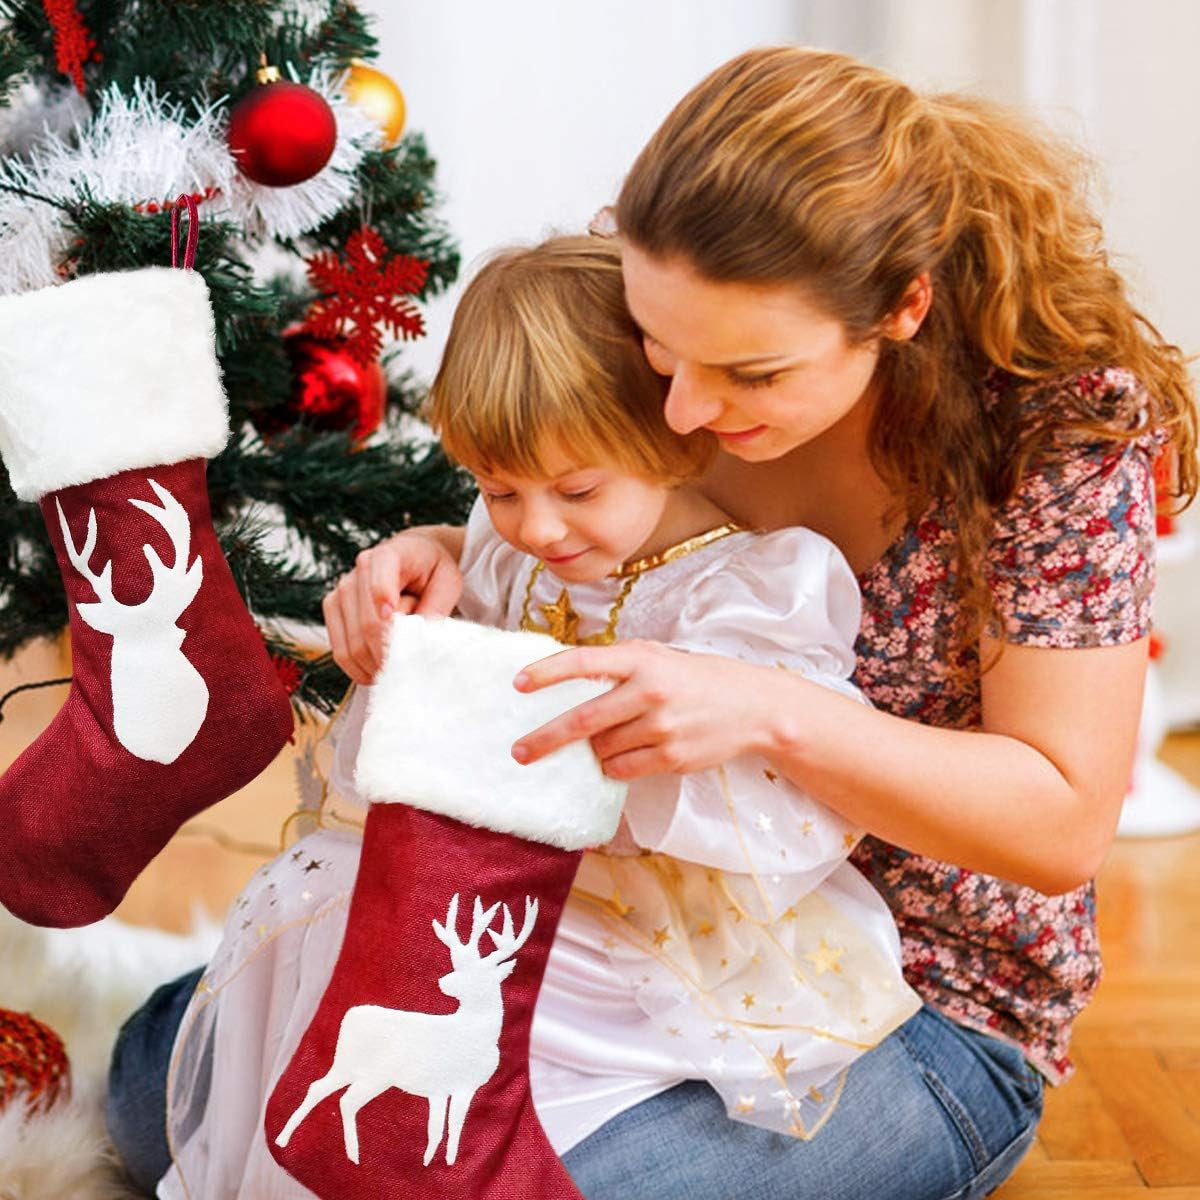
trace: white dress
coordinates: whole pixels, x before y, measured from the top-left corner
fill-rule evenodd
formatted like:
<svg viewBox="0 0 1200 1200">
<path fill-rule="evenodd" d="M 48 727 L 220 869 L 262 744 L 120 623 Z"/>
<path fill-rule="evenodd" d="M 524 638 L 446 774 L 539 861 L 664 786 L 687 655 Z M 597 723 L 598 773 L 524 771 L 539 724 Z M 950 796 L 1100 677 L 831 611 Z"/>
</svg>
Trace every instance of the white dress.
<svg viewBox="0 0 1200 1200">
<path fill-rule="evenodd" d="M 903 980 L 897 931 L 885 903 L 846 860 L 859 832 L 790 785 L 761 758 L 749 755 L 710 771 L 640 780 L 631 788 L 621 827 L 610 846 L 585 854 L 549 960 L 532 1031 L 530 1069 L 535 1105 L 552 1145 L 561 1155 L 618 1113 L 688 1078 L 705 1079 L 721 1094 L 731 1117 L 802 1137 L 813 1137 L 834 1109 L 849 1064 L 917 1010 L 920 1001 Z M 255 874 L 229 913 L 222 942 L 183 1020 L 170 1069 L 168 1128 L 174 1166 L 158 1187 L 159 1197 L 207 1200 L 284 1200 L 311 1196 L 270 1157 L 262 1130 L 264 1104 L 318 1006 L 338 955 L 357 864 L 363 810 L 352 777 L 366 699 L 353 694 L 309 757 L 305 807 L 311 832 Z M 614 623 L 617 638 L 637 637 L 796 671 L 849 695 L 860 604 L 855 579 L 832 543 L 804 529 L 697 539 L 632 577 L 568 587 L 497 537 L 479 504 L 466 529 L 462 617 L 502 627 L 545 627 L 580 641 L 601 636 Z"/>
</svg>

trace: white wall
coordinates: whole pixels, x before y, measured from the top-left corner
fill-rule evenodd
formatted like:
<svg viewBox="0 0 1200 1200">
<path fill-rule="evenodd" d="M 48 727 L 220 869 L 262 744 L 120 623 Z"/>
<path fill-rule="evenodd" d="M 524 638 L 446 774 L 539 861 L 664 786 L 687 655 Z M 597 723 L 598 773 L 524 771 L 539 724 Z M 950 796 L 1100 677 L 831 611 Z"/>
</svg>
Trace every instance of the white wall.
<svg viewBox="0 0 1200 1200">
<path fill-rule="evenodd" d="M 379 66 L 395 79 L 406 95 L 409 127 L 423 131 L 437 163 L 445 215 L 460 239 L 467 271 L 484 252 L 506 242 L 536 240 L 552 230 L 582 231 L 595 211 L 612 200 L 637 152 L 676 101 L 710 69 L 748 47 L 796 39 L 796 0 L 505 0 L 376 0 L 361 7 L 377 14 L 382 53 Z M 443 345 L 456 292 L 429 307 L 429 335 L 405 360 L 431 376 Z"/>
<path fill-rule="evenodd" d="M 461 240 L 466 266 L 498 243 L 538 238 L 551 229 L 581 229 L 595 210 L 611 200 L 638 149 L 676 100 L 710 68 L 748 46 L 797 40 L 857 54 L 921 87 L 964 88 L 1031 107 L 1093 151 L 1108 183 L 1100 201 L 1110 240 L 1144 310 L 1167 335 L 1190 353 L 1200 352 L 1200 258 L 1195 199 L 1200 193 L 1200 74 L 1193 61 L 1200 42 L 1200 4 L 1188 0 L 864 0 L 486 0 L 374 0 L 383 52 L 381 65 L 407 93 L 410 126 L 423 130 L 438 161 L 446 215 Z M 1170 648 L 1160 663 L 1175 723 L 1200 720 L 1200 552 L 1161 566 L 1156 616 Z M 435 369 L 454 300 L 452 293 L 429 311 L 430 337 L 415 347 L 408 360 L 426 375 Z M 1200 538 L 1199 505 L 1181 524 Z"/>
</svg>

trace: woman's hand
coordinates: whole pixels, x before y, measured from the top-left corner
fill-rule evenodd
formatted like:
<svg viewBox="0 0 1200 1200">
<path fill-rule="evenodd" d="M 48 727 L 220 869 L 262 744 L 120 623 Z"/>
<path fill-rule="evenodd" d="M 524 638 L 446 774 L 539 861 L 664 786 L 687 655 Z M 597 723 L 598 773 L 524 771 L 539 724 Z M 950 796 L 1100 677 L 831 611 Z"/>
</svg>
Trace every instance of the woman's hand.
<svg viewBox="0 0 1200 1200">
<path fill-rule="evenodd" d="M 406 531 L 358 554 L 355 567 L 340 579 L 332 591 L 325 596 L 322 607 L 334 659 L 356 684 L 369 684 L 382 664 L 384 631 L 393 613 L 417 613 L 434 616 L 448 616 L 459 600 L 464 583 L 456 561 L 448 549 L 433 537 L 418 531 Z"/>
<path fill-rule="evenodd" d="M 522 764 L 534 761 L 572 741 L 588 739 L 608 776 L 627 780 L 658 773 L 686 773 L 715 766 L 747 752 L 764 752 L 770 741 L 771 699 L 788 673 L 719 656 L 681 651 L 651 642 L 629 640 L 613 646 L 573 648 L 531 664 L 513 680 L 519 691 L 530 692 L 570 678 L 599 677 L 617 681 L 610 691 L 572 709 L 521 738 L 513 747 L 513 757 Z"/>
</svg>

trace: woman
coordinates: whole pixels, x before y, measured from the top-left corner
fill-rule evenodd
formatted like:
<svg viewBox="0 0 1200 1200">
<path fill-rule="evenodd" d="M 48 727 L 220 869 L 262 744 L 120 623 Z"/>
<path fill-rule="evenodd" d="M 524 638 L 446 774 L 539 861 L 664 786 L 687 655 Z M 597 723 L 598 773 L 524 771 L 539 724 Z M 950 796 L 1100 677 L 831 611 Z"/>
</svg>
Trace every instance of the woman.
<svg viewBox="0 0 1200 1200">
<path fill-rule="evenodd" d="M 683 100 L 637 159 L 615 207 L 630 303 L 652 364 L 671 381 L 665 412 L 675 430 L 712 429 L 726 452 L 708 480 L 710 497 L 747 524 L 809 526 L 833 539 L 858 573 L 865 603 L 857 679 L 877 708 L 864 711 L 788 673 L 633 643 L 568 650 L 531 668 L 523 688 L 584 674 L 617 678 L 615 690 L 521 740 L 513 752 L 525 762 L 586 736 L 615 778 L 698 769 L 756 749 L 796 784 L 871 833 L 855 860 L 892 906 L 904 940 L 907 972 L 927 1008 L 853 1068 L 837 1112 L 817 1140 L 763 1150 L 695 1085 L 685 1085 L 621 1116 L 566 1158 L 587 1196 L 631 1195 L 629 1171 L 695 1137 L 678 1195 L 723 1195 L 745 1161 L 758 1195 L 930 1197 L 984 1195 L 1007 1177 L 1033 1138 L 1044 1080 L 1066 1079 L 1069 1026 L 1100 978 L 1091 881 L 1112 837 L 1130 770 L 1144 677 L 1153 561 L 1152 462 L 1164 442 L 1175 450 L 1179 494 L 1194 494 L 1196 413 L 1181 357 L 1132 309 L 1081 194 L 1080 163 L 1008 114 L 964 97 L 921 97 L 886 75 L 838 55 L 793 48 L 750 52 L 719 69 Z M 364 680 L 379 661 L 373 608 L 412 593 L 431 612 L 453 603 L 455 532 L 439 531 L 440 548 L 405 533 L 346 582 L 328 605 L 339 659 Z"/>
<path fill-rule="evenodd" d="M 856 680 L 876 706 L 869 711 L 788 672 L 640 643 L 570 649 L 531 667 L 516 685 L 528 689 L 584 674 L 615 678 L 613 690 L 520 740 L 513 754 L 525 762 L 586 736 L 614 778 L 693 771 L 756 751 L 798 786 L 870 833 L 854 860 L 892 907 L 903 939 L 907 975 L 926 1007 L 852 1067 L 835 1113 L 811 1142 L 729 1122 L 713 1091 L 693 1080 L 624 1111 L 566 1155 L 565 1162 L 587 1197 L 983 1197 L 1009 1175 L 1033 1139 L 1045 1080 L 1066 1079 L 1069 1026 L 1100 979 L 1091 880 L 1113 835 L 1131 764 L 1146 663 L 1154 536 L 1153 460 L 1169 444 L 1177 464 L 1173 491 L 1195 493 L 1196 412 L 1181 357 L 1130 306 L 1081 194 L 1078 162 L 1004 112 L 964 97 L 921 97 L 886 75 L 840 55 L 790 48 L 750 52 L 721 67 L 684 98 L 638 158 L 615 206 L 629 301 L 652 365 L 671 379 L 665 413 L 675 430 L 711 429 L 725 450 L 707 483 L 712 500 L 747 525 L 806 525 L 834 540 L 857 573 L 865 600 Z M 373 550 L 325 602 L 334 655 L 356 681 L 368 682 L 380 662 L 380 627 L 391 609 L 449 612 L 458 597 L 461 530 L 410 531 Z"/>
</svg>

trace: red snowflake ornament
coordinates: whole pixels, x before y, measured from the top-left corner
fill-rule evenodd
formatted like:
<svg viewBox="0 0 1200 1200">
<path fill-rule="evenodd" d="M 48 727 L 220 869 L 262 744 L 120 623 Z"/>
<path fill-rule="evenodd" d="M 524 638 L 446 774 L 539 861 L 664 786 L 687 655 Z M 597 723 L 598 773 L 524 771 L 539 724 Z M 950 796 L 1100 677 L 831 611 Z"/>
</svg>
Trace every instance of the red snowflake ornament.
<svg viewBox="0 0 1200 1200">
<path fill-rule="evenodd" d="M 409 297 L 419 292 L 426 280 L 429 262 L 409 255 L 387 257 L 388 247 L 379 233 L 365 225 L 348 240 L 344 260 L 331 251 L 320 252 L 307 261 L 308 281 L 321 296 L 307 310 L 304 325 L 315 338 L 345 338 L 348 353 L 365 367 L 377 359 L 383 343 L 382 325 L 396 337 L 412 339 L 425 333 L 422 315 Z"/>
</svg>

